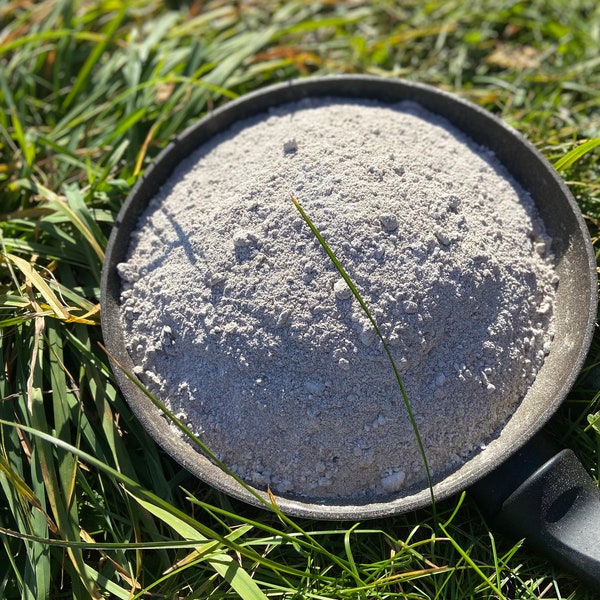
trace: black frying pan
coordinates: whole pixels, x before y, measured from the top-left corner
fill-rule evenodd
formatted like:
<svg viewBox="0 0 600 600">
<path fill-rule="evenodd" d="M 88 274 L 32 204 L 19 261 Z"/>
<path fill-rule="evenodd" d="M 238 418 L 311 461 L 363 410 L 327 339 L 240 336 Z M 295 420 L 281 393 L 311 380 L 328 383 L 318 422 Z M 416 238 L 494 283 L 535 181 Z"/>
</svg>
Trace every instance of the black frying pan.
<svg viewBox="0 0 600 600">
<path fill-rule="evenodd" d="M 596 315 L 596 265 L 589 236 L 577 205 L 561 179 L 538 151 L 515 131 L 484 110 L 454 96 L 429 87 L 403 81 L 365 76 L 334 76 L 307 79 L 273 86 L 240 98 L 213 112 L 183 133 L 164 150 L 133 189 L 118 216 L 107 249 L 102 278 L 102 325 L 107 351 L 130 373 L 135 367 L 126 350 L 119 315 L 120 280 L 115 266 L 126 258 L 132 231 L 145 207 L 177 165 L 210 138 L 236 122 L 276 106 L 305 97 L 332 96 L 376 100 L 393 103 L 409 99 L 442 116 L 479 143 L 491 149 L 514 178 L 531 194 L 552 240 L 560 281 L 555 302 L 556 332 L 551 351 L 530 390 L 498 438 L 451 475 L 434 486 L 435 499 L 442 499 L 472 486 L 474 494 L 491 515 L 512 528 L 521 526 L 522 535 L 534 541 L 595 585 L 600 585 L 600 541 L 593 531 L 600 519 L 599 491 L 570 452 L 556 452 L 538 440 L 537 433 L 558 408 L 572 386 L 584 362 L 591 341 Z M 189 471 L 224 492 L 254 504 L 258 501 L 233 479 L 176 436 L 165 436 L 165 418 L 146 397 L 115 364 L 117 382 L 137 417 L 159 444 Z M 400 494 L 385 501 L 363 505 L 325 504 L 277 496 L 279 508 L 291 515 L 324 519 L 364 519 L 396 514 L 426 506 L 431 500 L 429 488 L 407 496 Z"/>
</svg>

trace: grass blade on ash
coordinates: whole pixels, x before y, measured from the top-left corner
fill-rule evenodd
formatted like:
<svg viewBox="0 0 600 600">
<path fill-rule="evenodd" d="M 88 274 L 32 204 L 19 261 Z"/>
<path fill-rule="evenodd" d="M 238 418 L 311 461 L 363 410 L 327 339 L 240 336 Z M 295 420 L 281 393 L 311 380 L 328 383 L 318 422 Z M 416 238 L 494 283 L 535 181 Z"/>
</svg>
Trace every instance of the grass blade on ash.
<svg viewBox="0 0 600 600">
<path fill-rule="evenodd" d="M 292 194 L 291 199 L 302 218 L 306 223 L 348 286 L 372 325 L 379 339 L 390 362 L 406 408 L 411 425 L 413 429 L 425 469 L 432 502 L 433 510 L 435 514 L 435 499 L 433 489 L 433 483 L 424 447 L 412 408 L 403 384 L 400 374 L 388 345 L 376 321 L 365 302 L 356 286 L 333 251 L 331 249 L 318 229 L 311 220 L 298 201 Z"/>
</svg>

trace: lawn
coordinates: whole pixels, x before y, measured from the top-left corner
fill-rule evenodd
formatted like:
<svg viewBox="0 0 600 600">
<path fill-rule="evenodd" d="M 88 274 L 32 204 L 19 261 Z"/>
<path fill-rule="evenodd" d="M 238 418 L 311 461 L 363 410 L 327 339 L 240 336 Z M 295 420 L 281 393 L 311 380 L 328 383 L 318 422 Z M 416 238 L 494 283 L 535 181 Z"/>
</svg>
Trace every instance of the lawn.
<svg viewBox="0 0 600 600">
<path fill-rule="evenodd" d="M 221 494 L 189 475 L 159 449 L 130 411 L 117 388 L 101 342 L 100 274 L 107 241 L 116 215 L 131 188 L 169 140 L 211 110 L 247 92 L 276 82 L 331 73 L 365 73 L 426 83 L 454 93 L 489 110 L 523 133 L 556 167 L 581 207 L 597 252 L 600 215 L 600 6 L 595 0 L 483 0 L 263 1 L 46 1 L 0 0 L 0 355 L 3 368 L 0 387 L 0 598 L 101 598 L 388 599 L 592 599 L 598 597 L 564 569 L 490 528 L 467 493 L 415 513 L 359 523 L 290 519 L 272 510 L 253 508 Z M 600 457 L 600 340 L 596 337 L 576 386 L 546 429 L 553 441 L 573 449 L 596 482 Z"/>
</svg>

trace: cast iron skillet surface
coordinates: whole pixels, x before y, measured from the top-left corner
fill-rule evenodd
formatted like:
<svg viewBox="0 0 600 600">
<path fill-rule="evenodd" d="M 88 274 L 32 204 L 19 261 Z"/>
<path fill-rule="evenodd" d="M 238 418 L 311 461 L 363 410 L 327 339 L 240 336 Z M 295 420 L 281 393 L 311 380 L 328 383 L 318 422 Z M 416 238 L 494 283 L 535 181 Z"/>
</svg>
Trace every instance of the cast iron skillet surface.
<svg viewBox="0 0 600 600">
<path fill-rule="evenodd" d="M 135 366 L 127 352 L 119 315 L 120 281 L 115 266 L 126 259 L 131 234 L 148 203 L 178 164 L 199 146 L 234 123 L 267 110 L 271 107 L 303 98 L 328 96 L 376 100 L 386 103 L 410 100 L 445 118 L 477 142 L 491 149 L 513 177 L 530 193 L 553 241 L 557 272 L 560 278 L 555 304 L 556 330 L 551 350 L 533 385 L 499 437 L 455 472 L 434 486 L 435 499 L 442 499 L 465 489 L 487 475 L 528 442 L 552 416 L 572 386 L 584 362 L 591 340 L 596 313 L 596 264 L 588 233 L 577 205 L 563 182 L 539 152 L 518 133 L 483 109 L 456 97 L 427 86 L 403 81 L 366 76 L 344 76 L 312 78 L 276 85 L 242 97 L 213 112 L 184 132 L 163 151 L 132 190 L 117 218 L 108 246 L 102 276 L 102 326 L 106 348 L 111 356 L 131 373 Z M 131 408 L 147 430 L 166 452 L 192 473 L 222 491 L 256 505 L 258 501 L 233 479 L 175 435 L 170 435 L 165 419 L 148 399 L 113 362 L 116 379 Z M 290 515 L 326 519 L 366 519 L 407 512 L 428 505 L 431 501 L 430 489 L 426 488 L 411 495 L 396 494 L 383 501 L 361 505 L 349 503 L 328 504 L 292 497 L 276 497 L 279 508 Z"/>
</svg>

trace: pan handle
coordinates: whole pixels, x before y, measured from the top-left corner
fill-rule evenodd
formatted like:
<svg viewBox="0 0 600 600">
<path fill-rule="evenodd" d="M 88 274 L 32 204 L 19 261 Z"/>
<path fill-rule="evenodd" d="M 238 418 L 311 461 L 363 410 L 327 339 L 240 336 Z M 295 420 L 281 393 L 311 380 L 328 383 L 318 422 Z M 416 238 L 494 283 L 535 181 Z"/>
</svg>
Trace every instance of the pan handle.
<svg viewBox="0 0 600 600">
<path fill-rule="evenodd" d="M 472 487 L 470 491 L 485 515 L 501 530 L 513 538 L 525 538 L 528 544 L 547 556 L 562 568 L 569 570 L 594 589 L 600 590 L 600 491 L 572 451 L 566 450 L 556 451 L 542 436 L 536 436 L 497 469 Z"/>
</svg>

